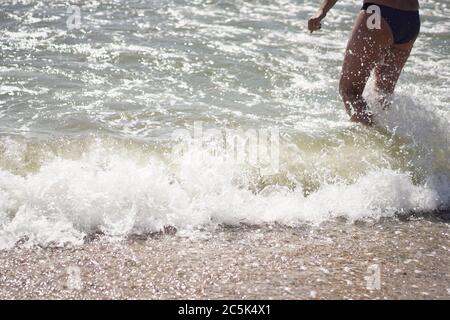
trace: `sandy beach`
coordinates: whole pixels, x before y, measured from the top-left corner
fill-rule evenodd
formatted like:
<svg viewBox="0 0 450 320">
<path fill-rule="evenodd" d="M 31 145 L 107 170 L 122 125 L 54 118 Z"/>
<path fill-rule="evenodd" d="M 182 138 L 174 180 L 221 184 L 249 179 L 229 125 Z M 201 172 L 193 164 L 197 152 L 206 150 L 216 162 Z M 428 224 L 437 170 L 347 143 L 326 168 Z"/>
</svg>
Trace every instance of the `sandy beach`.
<svg viewBox="0 0 450 320">
<path fill-rule="evenodd" d="M 0 299 L 450 299 L 450 0 L 421 0 L 419 13 L 413 1 L 383 1 L 383 12 L 396 12 L 409 39 L 397 48 L 388 26 L 372 29 L 360 25 L 362 1 L 338 0 L 328 14 L 318 14 L 319 1 L 273 0 L 105 0 L 99 1 L 17 0 L 0 3 Z M 365 32 L 351 36 L 353 29 Z"/>
<path fill-rule="evenodd" d="M 109 241 L 102 237 L 90 240 L 80 247 L 64 248 L 16 248 L 0 252 L 0 299 L 7 299 L 174 299 L 363 299 L 448 299 L 450 295 L 450 231 L 448 222 L 431 219 L 400 221 L 393 219 L 374 223 L 364 222 L 353 224 L 342 222 L 314 227 L 307 226 L 294 228 L 275 226 L 249 227 L 222 227 L 211 232 L 205 230 L 195 237 L 186 238 L 171 234 L 158 234 L 115 242 Z M 379 270 L 379 288 L 374 280 L 377 270 Z"/>
</svg>

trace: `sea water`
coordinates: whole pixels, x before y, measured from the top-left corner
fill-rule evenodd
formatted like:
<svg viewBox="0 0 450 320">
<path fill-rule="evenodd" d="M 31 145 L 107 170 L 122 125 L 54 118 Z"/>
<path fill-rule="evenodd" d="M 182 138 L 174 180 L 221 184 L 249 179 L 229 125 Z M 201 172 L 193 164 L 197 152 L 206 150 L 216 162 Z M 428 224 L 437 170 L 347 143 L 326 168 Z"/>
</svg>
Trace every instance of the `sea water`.
<svg viewBox="0 0 450 320">
<path fill-rule="evenodd" d="M 317 11 L 318 1 L 282 0 L 89 0 L 85 1 L 1 0 L 0 9 L 0 248 L 11 248 L 17 243 L 48 245 L 81 244 L 90 234 L 101 233 L 112 238 L 157 232 L 170 227 L 181 235 L 197 234 L 206 228 L 228 225 L 280 224 L 290 226 L 328 222 L 341 217 L 352 223 L 357 220 L 446 211 L 450 208 L 450 4 L 444 0 L 421 1 L 422 32 L 401 76 L 390 109 L 386 111 L 378 106 L 371 79 L 364 93 L 375 114 L 376 127 L 368 128 L 349 122 L 338 93 L 338 82 L 347 39 L 360 6 L 358 1 L 339 1 L 326 18 L 321 31 L 311 34 L 307 31 L 307 18 Z"/>
</svg>

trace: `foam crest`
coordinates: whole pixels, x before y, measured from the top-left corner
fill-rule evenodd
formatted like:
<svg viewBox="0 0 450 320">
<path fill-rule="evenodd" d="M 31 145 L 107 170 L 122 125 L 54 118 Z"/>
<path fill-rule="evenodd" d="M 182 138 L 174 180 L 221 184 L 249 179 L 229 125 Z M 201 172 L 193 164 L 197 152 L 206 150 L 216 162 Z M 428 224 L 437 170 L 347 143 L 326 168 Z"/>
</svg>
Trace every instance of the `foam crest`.
<svg viewBox="0 0 450 320">
<path fill-rule="evenodd" d="M 352 181 L 329 184 L 325 183 L 307 196 L 300 185 L 294 189 L 273 183 L 260 190 L 253 189 L 258 178 L 252 170 L 244 165 L 225 160 L 204 149 L 191 148 L 181 156 L 166 155 L 166 160 L 150 154 L 144 162 L 122 153 L 117 152 L 97 141 L 78 159 L 55 157 L 49 159 L 36 171 L 23 176 L 0 170 L 0 247 L 5 248 L 10 247 L 20 240 L 27 244 L 60 245 L 65 243 L 80 244 L 85 236 L 99 231 L 113 238 L 122 238 L 132 234 L 138 234 L 160 231 L 166 226 L 174 226 L 182 235 L 205 227 L 223 224 L 259 224 L 276 222 L 289 225 L 296 225 L 304 223 L 319 223 L 335 217 L 346 217 L 351 221 L 368 217 L 377 218 L 401 213 L 431 211 L 449 205 L 450 180 L 441 178 L 430 179 L 422 185 L 415 185 L 410 175 L 389 169 L 375 169 Z"/>
</svg>

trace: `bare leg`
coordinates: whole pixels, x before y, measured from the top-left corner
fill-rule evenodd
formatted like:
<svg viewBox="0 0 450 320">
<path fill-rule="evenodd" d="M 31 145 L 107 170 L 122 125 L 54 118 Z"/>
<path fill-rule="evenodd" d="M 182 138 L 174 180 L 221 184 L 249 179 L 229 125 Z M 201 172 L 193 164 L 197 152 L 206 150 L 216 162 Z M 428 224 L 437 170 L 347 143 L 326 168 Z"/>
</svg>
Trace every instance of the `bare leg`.
<svg viewBox="0 0 450 320">
<path fill-rule="evenodd" d="M 415 41 L 415 39 L 407 43 L 396 45 L 392 45 L 387 51 L 383 62 L 377 64 L 375 68 L 376 84 L 376 88 L 382 97 L 381 101 L 386 108 L 390 103 L 385 99 L 393 93 L 397 82 L 404 66 L 409 57 Z"/>
<path fill-rule="evenodd" d="M 389 26 L 382 18 L 381 29 L 369 29 L 367 26 L 367 19 L 371 16 L 362 10 L 357 18 L 347 46 L 340 83 L 340 92 L 347 112 L 350 116 L 352 121 L 370 125 L 372 122 L 372 117 L 362 96 L 366 84 L 371 72 L 374 68 L 383 58 L 387 50 L 393 43 L 393 37 Z"/>
</svg>

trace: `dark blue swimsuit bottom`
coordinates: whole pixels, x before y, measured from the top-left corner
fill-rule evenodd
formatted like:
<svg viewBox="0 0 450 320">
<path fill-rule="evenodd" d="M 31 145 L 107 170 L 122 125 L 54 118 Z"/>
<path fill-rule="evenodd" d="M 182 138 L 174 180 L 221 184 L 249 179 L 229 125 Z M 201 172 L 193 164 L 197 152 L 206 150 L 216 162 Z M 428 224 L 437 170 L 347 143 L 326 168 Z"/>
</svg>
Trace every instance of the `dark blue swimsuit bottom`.
<svg viewBox="0 0 450 320">
<path fill-rule="evenodd" d="M 415 39 L 419 35 L 420 27 L 421 23 L 419 13 L 418 11 L 409 11 L 396 9 L 386 6 L 370 3 L 365 3 L 361 9 L 367 11 L 368 7 L 374 5 L 380 8 L 381 15 L 390 27 L 394 38 L 394 44 L 403 44 Z"/>
</svg>

